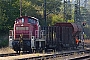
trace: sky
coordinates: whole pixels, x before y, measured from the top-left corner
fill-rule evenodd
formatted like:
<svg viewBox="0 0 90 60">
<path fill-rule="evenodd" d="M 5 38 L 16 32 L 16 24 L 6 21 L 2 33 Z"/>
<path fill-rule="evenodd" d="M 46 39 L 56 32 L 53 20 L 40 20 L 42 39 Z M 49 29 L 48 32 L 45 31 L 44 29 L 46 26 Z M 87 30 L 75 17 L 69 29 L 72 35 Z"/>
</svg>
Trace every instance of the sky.
<svg viewBox="0 0 90 60">
<path fill-rule="evenodd" d="M 84 1 L 86 0 L 80 0 L 80 6 L 84 6 Z M 77 0 L 70 0 L 73 4 L 75 4 L 75 1 Z M 66 0 L 68 1 L 70 1 L 68 0 Z M 65 0 L 63 0 L 63 1 L 64 1 Z"/>
</svg>

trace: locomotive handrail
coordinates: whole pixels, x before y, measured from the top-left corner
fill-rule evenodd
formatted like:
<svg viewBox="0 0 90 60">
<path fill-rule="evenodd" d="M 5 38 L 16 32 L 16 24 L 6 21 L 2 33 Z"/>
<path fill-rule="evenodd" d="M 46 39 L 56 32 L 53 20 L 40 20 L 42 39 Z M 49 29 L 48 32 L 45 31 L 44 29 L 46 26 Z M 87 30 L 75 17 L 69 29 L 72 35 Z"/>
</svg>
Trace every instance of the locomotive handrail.
<svg viewBox="0 0 90 60">
<path fill-rule="evenodd" d="M 43 38 L 45 39 L 45 30 L 41 30 L 40 33 L 40 38 L 44 39 Z"/>
<path fill-rule="evenodd" d="M 39 30 L 35 30 L 35 38 L 39 38 Z"/>
</svg>

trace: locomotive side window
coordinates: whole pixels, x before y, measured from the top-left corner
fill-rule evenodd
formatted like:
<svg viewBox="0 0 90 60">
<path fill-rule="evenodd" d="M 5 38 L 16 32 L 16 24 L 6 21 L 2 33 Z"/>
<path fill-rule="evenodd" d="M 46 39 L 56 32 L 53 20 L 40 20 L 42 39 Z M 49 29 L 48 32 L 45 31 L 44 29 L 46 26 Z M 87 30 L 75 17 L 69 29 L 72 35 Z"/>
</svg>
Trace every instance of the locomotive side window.
<svg viewBox="0 0 90 60">
<path fill-rule="evenodd" d="M 27 26 L 26 29 L 27 30 L 29 30 Z"/>
<path fill-rule="evenodd" d="M 16 30 L 19 30 L 18 26 L 17 28 L 16 26 Z"/>
<path fill-rule="evenodd" d="M 36 20 L 29 18 L 28 19 L 28 23 L 36 24 Z"/>
<path fill-rule="evenodd" d="M 18 18 L 17 23 L 24 23 L 24 18 L 20 19 L 19 20 Z"/>
<path fill-rule="evenodd" d="M 16 30 L 29 30 L 29 28 L 27 27 L 16 27 Z"/>
<path fill-rule="evenodd" d="M 18 18 L 17 23 L 22 23 L 22 21 L 23 20 L 19 19 Z"/>
<path fill-rule="evenodd" d="M 22 23 L 24 23 L 24 18 L 22 18 Z"/>
<path fill-rule="evenodd" d="M 28 19 L 28 23 L 31 23 L 32 20 L 30 19 Z"/>
</svg>

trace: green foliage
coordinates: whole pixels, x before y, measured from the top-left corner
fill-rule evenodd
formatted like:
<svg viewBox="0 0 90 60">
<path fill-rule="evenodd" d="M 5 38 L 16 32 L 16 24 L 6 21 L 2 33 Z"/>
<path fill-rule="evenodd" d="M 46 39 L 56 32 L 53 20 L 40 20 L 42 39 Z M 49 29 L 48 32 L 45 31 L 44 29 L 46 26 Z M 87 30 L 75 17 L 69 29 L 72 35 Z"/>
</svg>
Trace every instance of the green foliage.
<svg viewBox="0 0 90 60">
<path fill-rule="evenodd" d="M 83 7 L 81 7 L 80 11 L 81 9 L 81 23 L 84 22 L 86 22 L 86 25 L 84 26 L 85 38 L 90 38 L 90 9 L 89 8 L 90 6 L 85 7 L 87 8 Z M 87 2 L 90 3 L 90 1 Z"/>
<path fill-rule="evenodd" d="M 0 42 L 0 48 L 8 46 L 8 40 L 3 40 L 1 41 Z"/>
<path fill-rule="evenodd" d="M 9 46 L 8 45 L 8 35 L 3 34 L 1 35 L 0 36 L 0 48 L 5 47 Z"/>
<path fill-rule="evenodd" d="M 2 1 L 0 0 L 1 5 L 0 6 L 1 10 L 0 11 L 0 16 L 1 14 L 0 21 L 1 21 L 0 24 L 0 30 L 2 34 L 2 31 L 6 33 L 8 33 L 9 30 L 13 28 L 14 20 L 18 17 L 20 16 L 20 0 L 12 0 L 8 1 L 10 0 L 6 1 Z M 44 0 L 35 0 L 37 1 L 31 0 L 22 0 L 22 16 L 26 15 L 29 16 L 33 16 L 39 19 L 41 25 L 43 25 L 45 23 L 44 18 Z M 46 12 L 47 16 L 47 25 L 52 25 L 56 23 L 57 22 L 66 22 L 62 19 L 65 19 L 63 17 L 63 13 L 59 12 L 62 11 L 60 10 L 64 8 L 61 8 L 61 0 L 47 0 L 46 8 L 47 14 Z"/>
<path fill-rule="evenodd" d="M 48 16 L 48 22 L 47 20 L 48 24 L 48 25 L 52 25 L 58 22 L 65 22 L 62 17 L 64 16 L 59 14 L 58 15 L 56 14 L 50 14 L 49 18 Z"/>
<path fill-rule="evenodd" d="M 74 20 L 68 20 L 68 22 L 73 23 L 74 23 Z"/>
<path fill-rule="evenodd" d="M 90 38 L 90 25 L 86 25 L 84 28 L 85 36 L 85 38 Z"/>
<path fill-rule="evenodd" d="M 13 28 L 14 22 L 15 19 L 20 16 L 20 0 L 0 0 L 0 36 L 3 35 L 5 35 L 10 32 L 8 31 Z M 22 16 L 26 15 L 29 16 L 33 16 L 39 19 L 41 25 L 44 25 L 44 21 L 45 23 L 44 18 L 43 14 L 44 16 L 43 10 L 44 12 L 44 0 L 22 0 Z M 48 17 L 47 15 L 47 20 L 48 26 L 50 23 L 51 25 L 57 22 L 56 20 L 58 20 L 58 21 L 62 19 L 63 18 L 57 18 L 60 16 L 59 13 L 56 15 L 56 11 L 57 13 L 60 8 L 60 3 L 61 5 L 60 0 L 48 0 L 46 1 L 50 3 L 48 4 L 47 5 L 47 11 Z M 8 37 L 7 39 L 3 39 L 5 37 L 1 37 L 2 39 L 0 39 L 0 46 L 6 46 L 8 41 Z M 58 9 L 55 9 L 55 7 L 58 7 Z M 51 20 L 51 23 L 50 22 Z"/>
</svg>

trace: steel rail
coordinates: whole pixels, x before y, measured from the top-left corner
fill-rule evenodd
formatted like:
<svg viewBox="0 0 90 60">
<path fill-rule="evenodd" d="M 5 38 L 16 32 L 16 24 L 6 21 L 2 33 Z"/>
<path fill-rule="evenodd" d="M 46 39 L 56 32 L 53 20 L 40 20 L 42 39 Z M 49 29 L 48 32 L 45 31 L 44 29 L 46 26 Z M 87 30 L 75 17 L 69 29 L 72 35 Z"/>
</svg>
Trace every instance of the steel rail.
<svg viewBox="0 0 90 60">
<path fill-rule="evenodd" d="M 38 60 L 46 60 L 54 58 L 63 57 L 73 55 L 76 53 L 78 54 L 89 53 L 90 53 L 90 50 L 78 50 L 80 51 L 76 50 L 78 51 L 72 51 L 64 52 L 56 53 L 49 55 L 45 55 L 33 57 L 31 57 L 19 59 L 17 60 L 33 60 L 31 59 Z M 82 57 L 82 58 L 86 57 L 84 58 L 90 57 L 90 56 L 88 56 L 84 57 L 86 56 Z M 75 59 L 74 57 L 73 59 Z"/>
</svg>

